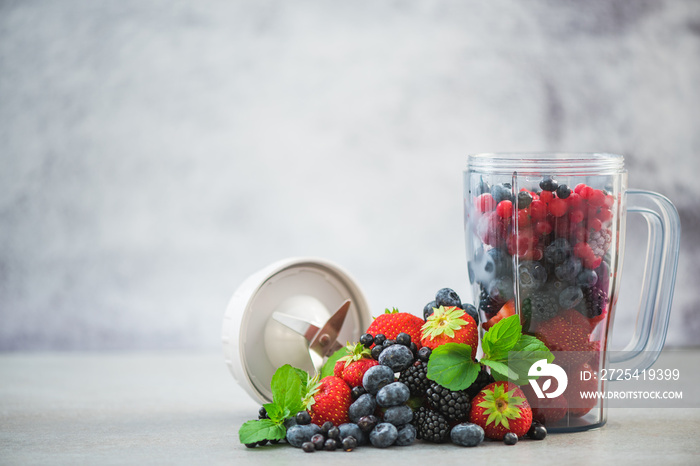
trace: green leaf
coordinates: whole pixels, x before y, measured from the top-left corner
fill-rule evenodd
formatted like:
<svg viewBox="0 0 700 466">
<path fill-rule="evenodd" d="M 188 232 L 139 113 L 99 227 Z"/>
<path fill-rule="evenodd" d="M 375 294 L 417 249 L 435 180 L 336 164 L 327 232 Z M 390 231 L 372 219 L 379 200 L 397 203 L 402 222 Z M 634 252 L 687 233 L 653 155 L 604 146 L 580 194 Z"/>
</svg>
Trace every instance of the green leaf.
<svg viewBox="0 0 700 466">
<path fill-rule="evenodd" d="M 279 422 L 285 419 L 284 415 L 285 409 L 274 402 L 270 403 L 263 404 L 263 408 L 264 407 L 270 420 L 274 422 Z"/>
<path fill-rule="evenodd" d="M 513 374 L 511 381 L 519 385 L 527 383 L 530 378 L 528 374 L 530 367 L 536 362 L 542 359 L 546 359 L 549 364 L 554 360 L 554 356 L 544 343 L 535 337 L 530 335 L 523 335 L 508 355 L 508 367 Z"/>
<path fill-rule="evenodd" d="M 480 369 L 480 364 L 472 360 L 470 345 L 457 343 L 449 343 L 436 347 L 432 352 L 428 364 L 427 378 L 436 382 L 442 386 L 454 391 L 466 389 L 475 381 Z"/>
<path fill-rule="evenodd" d="M 320 380 L 328 376 L 332 376 L 336 362 L 341 358 L 349 354 L 347 347 L 343 347 L 332 354 L 324 364 L 321 369 Z"/>
<path fill-rule="evenodd" d="M 285 410 L 295 414 L 302 409 L 301 382 L 300 377 L 296 369 L 287 364 L 277 369 L 272 378 L 271 385 L 271 389 L 273 396 L 273 403 L 279 406 L 281 412 Z"/>
<path fill-rule="evenodd" d="M 251 420 L 243 424 L 239 430 L 239 441 L 243 444 L 248 444 L 264 440 L 280 440 L 285 438 L 286 430 L 283 424 L 276 423 L 269 419 L 264 419 L 260 420 Z"/>
<path fill-rule="evenodd" d="M 482 340 L 482 346 L 485 358 L 491 360 L 500 360 L 506 358 L 509 352 L 517 343 L 522 334 L 522 326 L 518 315 L 513 315 L 501 320 L 485 333 Z"/>
<path fill-rule="evenodd" d="M 509 375 L 511 375 L 507 363 L 500 361 L 496 361 L 483 358 L 480 361 L 480 363 L 489 366 L 491 369 L 491 374 L 496 381 L 506 381 L 510 379 Z M 515 377 L 515 373 L 511 374 Z"/>
<path fill-rule="evenodd" d="M 301 369 L 297 368 L 293 368 L 299 377 L 301 382 L 301 398 L 303 399 L 308 392 L 308 386 L 309 376 L 307 372 Z"/>
</svg>

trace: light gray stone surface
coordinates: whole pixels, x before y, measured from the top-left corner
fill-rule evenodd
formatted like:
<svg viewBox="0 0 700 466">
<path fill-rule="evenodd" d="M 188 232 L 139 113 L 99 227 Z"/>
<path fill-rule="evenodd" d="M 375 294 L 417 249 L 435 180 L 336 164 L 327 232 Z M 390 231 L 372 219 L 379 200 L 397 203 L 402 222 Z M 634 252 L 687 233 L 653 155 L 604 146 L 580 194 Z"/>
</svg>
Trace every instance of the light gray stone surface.
<svg viewBox="0 0 700 466">
<path fill-rule="evenodd" d="M 238 442 L 237 430 L 242 423 L 257 416 L 258 405 L 236 385 L 218 354 L 152 353 L 111 354 L 2 354 L 0 360 L 0 463 L 4 465 L 51 464 L 230 464 L 285 465 L 303 461 L 307 464 L 361 464 L 390 458 L 393 464 L 435 464 L 436 454 L 443 464 L 463 463 L 467 458 L 470 464 L 695 464 L 700 453 L 700 406 L 697 389 L 700 378 L 696 369 L 700 363 L 700 351 L 679 353 L 665 352 L 661 357 L 675 362 L 693 390 L 687 393 L 689 409 L 610 409 L 607 425 L 598 430 L 573 434 L 555 434 L 540 442 L 523 440 L 511 448 L 499 442 L 486 442 L 477 448 L 467 449 L 449 444 L 437 445 L 418 443 L 411 447 L 393 447 L 382 451 L 367 447 L 348 452 L 306 454 L 287 445 L 248 449 Z"/>
<path fill-rule="evenodd" d="M 44 349 L 217 348 L 222 313 L 231 294 L 249 274 L 278 259 L 300 255 L 323 256 L 347 268 L 360 282 L 375 315 L 391 306 L 418 314 L 437 289 L 449 285 L 468 298 L 461 201 L 461 174 L 467 152 L 556 150 L 620 152 L 627 157 L 632 186 L 661 191 L 679 205 L 684 229 L 678 291 L 670 328 L 669 345 L 700 344 L 697 277 L 700 273 L 700 182 L 700 1 L 664 0 L 321 1 L 248 0 L 188 2 L 133 0 L 114 2 L 0 0 L 0 350 Z M 629 305 L 621 305 L 616 330 L 622 343 L 632 331 L 640 265 L 628 262 Z"/>
</svg>

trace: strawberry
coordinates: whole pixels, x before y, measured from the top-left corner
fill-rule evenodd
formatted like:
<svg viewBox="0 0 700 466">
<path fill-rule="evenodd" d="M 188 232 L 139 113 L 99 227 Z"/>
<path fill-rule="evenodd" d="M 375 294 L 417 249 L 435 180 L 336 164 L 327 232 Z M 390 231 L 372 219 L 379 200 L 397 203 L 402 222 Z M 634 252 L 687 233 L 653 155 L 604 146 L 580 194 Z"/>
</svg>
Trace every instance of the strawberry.
<svg viewBox="0 0 700 466">
<path fill-rule="evenodd" d="M 596 350 L 596 345 L 589 340 L 592 329 L 591 322 L 577 311 L 569 309 L 549 320 L 540 324 L 535 335 L 553 352 L 564 352 L 556 356 L 558 365 L 567 364 L 578 366 L 588 361 Z"/>
<path fill-rule="evenodd" d="M 351 389 L 348 385 L 342 378 L 334 376 L 327 376 L 312 386 L 304 400 L 304 404 L 311 416 L 311 422 L 320 426 L 329 420 L 336 426 L 349 422 L 348 410 L 352 402 Z"/>
<path fill-rule="evenodd" d="M 397 309 L 390 310 L 386 309 L 384 314 L 376 317 L 365 333 L 368 333 L 374 336 L 378 334 L 383 334 L 388 339 L 395 339 L 399 333 L 405 333 L 411 336 L 411 341 L 420 349 L 421 345 L 421 328 L 424 323 L 423 319 L 408 313 L 399 312 Z"/>
<path fill-rule="evenodd" d="M 472 400 L 469 421 L 482 427 L 487 438 L 502 440 L 506 433 L 511 432 L 520 437 L 524 436 L 530 428 L 532 421 L 532 410 L 522 390 L 517 385 L 503 381 L 492 383 L 483 388 Z"/>
<path fill-rule="evenodd" d="M 476 323 L 473 318 L 462 309 L 455 307 L 449 307 L 440 306 L 434 312 L 426 321 L 422 328 L 422 334 L 421 345 L 434 349 L 439 346 L 448 343 L 464 343 L 471 346 L 471 350 L 472 358 L 475 358 L 478 345 L 478 332 Z"/>
<path fill-rule="evenodd" d="M 585 398 L 581 396 L 581 392 L 595 392 L 598 388 L 597 374 L 588 363 L 582 365 L 568 374 L 568 378 L 569 382 L 565 393 L 569 400 L 569 407 L 568 411 L 570 416 L 575 417 L 581 417 L 588 413 L 599 401 L 595 398 Z M 589 380 L 582 380 L 582 374 L 591 374 Z"/>
<path fill-rule="evenodd" d="M 378 364 L 378 361 L 372 358 L 370 350 L 359 343 L 353 344 L 348 344 L 347 349 L 349 354 L 339 359 L 334 368 L 334 375 L 343 379 L 351 388 L 361 385 L 364 374 L 369 368 Z"/>
<path fill-rule="evenodd" d="M 509 300 L 502 306 L 498 313 L 482 324 L 483 330 L 488 330 L 497 323 L 504 318 L 514 315 L 515 313 L 514 300 Z"/>
<path fill-rule="evenodd" d="M 530 405 L 531 405 L 533 420 L 549 426 L 561 420 L 566 416 L 568 407 L 568 402 L 563 394 L 555 398 L 545 398 L 541 399 L 537 397 L 534 391 L 529 384 L 521 386 L 522 391 L 526 396 Z"/>
</svg>

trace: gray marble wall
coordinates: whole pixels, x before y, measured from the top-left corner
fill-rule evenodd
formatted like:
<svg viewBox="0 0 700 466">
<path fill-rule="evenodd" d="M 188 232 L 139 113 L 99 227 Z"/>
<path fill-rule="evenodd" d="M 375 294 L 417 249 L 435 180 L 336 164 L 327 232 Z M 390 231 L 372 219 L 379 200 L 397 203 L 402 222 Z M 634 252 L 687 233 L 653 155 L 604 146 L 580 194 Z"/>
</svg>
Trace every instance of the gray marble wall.
<svg viewBox="0 0 700 466">
<path fill-rule="evenodd" d="M 607 151 L 625 154 L 632 185 L 665 193 L 677 204 L 684 224 L 680 268 L 668 344 L 700 345 L 698 277 L 700 273 L 700 186 L 695 176 L 700 170 L 700 1 L 653 0 L 329 1 L 27 1 L 0 0 L 0 350 L 78 349 L 218 348 L 222 315 L 231 294 L 249 274 L 278 259 L 298 255 L 322 256 L 347 268 L 361 285 L 375 314 L 391 306 L 418 313 L 439 287 L 450 286 L 468 297 L 461 208 L 461 175 L 467 153 L 490 151 Z M 615 338 L 622 342 L 633 326 L 639 254 L 628 260 L 624 284 L 630 302 L 620 306 Z"/>
</svg>

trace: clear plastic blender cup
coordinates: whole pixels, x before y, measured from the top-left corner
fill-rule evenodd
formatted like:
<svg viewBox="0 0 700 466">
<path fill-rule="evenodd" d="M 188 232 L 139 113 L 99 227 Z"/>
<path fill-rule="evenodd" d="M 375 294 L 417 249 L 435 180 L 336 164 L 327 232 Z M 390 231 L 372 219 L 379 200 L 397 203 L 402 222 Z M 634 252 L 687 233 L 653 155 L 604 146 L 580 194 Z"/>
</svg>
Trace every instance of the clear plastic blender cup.
<svg viewBox="0 0 700 466">
<path fill-rule="evenodd" d="M 579 154 L 561 153 L 541 154 L 471 154 L 464 176 L 465 225 L 469 275 L 484 331 L 504 317 L 515 313 L 520 316 L 524 332 L 539 337 L 555 355 L 554 362 L 564 368 L 568 376 L 567 390 L 555 399 L 539 399 L 527 385 L 522 386 L 528 398 L 550 431 L 574 431 L 600 427 L 606 423 L 605 402 L 601 399 L 581 399 L 580 391 L 603 391 L 605 382 L 596 376 L 601 370 L 624 362 L 626 368 L 642 370 L 652 366 L 664 346 L 679 254 L 680 222 L 676 209 L 668 199 L 657 193 L 627 189 L 627 174 L 622 156 L 611 154 Z M 628 212 L 641 214 L 647 220 L 649 239 L 637 327 L 633 339 L 616 360 L 609 360 L 606 353 L 619 287 L 625 239 L 625 220 Z M 579 375 L 585 372 L 594 375 L 585 380 Z"/>
</svg>

